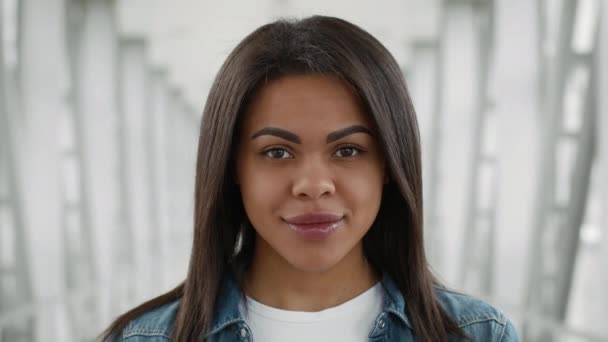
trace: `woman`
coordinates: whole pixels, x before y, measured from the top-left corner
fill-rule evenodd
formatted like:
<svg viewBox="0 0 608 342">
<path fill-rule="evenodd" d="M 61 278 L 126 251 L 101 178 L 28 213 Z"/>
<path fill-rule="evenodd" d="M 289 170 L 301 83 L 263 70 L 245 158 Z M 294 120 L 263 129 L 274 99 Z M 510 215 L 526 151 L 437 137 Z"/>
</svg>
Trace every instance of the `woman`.
<svg viewBox="0 0 608 342">
<path fill-rule="evenodd" d="M 279 21 L 260 27 L 242 41 L 228 57 L 214 81 L 205 108 L 200 132 L 195 193 L 195 232 L 187 280 L 177 288 L 122 315 L 108 329 L 102 339 L 116 340 L 171 341 L 311 341 L 445 341 L 452 339 L 483 341 L 517 341 L 517 336 L 511 323 L 496 309 L 480 301 L 441 288 L 429 270 L 423 247 L 421 161 L 417 122 L 402 74 L 393 57 L 376 39 L 358 27 L 337 18 L 314 16 L 297 22 Z"/>
</svg>

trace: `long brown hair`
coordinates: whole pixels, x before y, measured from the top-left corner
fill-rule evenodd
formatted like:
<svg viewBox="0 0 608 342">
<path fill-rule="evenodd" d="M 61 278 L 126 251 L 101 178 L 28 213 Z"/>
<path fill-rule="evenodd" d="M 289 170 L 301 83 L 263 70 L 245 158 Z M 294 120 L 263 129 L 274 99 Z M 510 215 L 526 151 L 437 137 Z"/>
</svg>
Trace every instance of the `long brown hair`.
<svg viewBox="0 0 608 342">
<path fill-rule="evenodd" d="M 189 341 L 198 339 L 209 331 L 215 302 L 225 275 L 230 271 L 240 283 L 244 265 L 250 261 L 254 245 L 254 238 L 245 213 L 238 188 L 234 183 L 232 158 L 240 119 L 255 91 L 271 79 L 293 74 L 317 73 L 337 77 L 349 84 L 375 122 L 381 144 L 385 153 L 390 180 L 383 190 L 381 206 L 376 220 L 364 238 L 364 252 L 373 266 L 391 276 L 404 296 L 415 333 L 421 341 L 446 341 L 449 334 L 465 336 L 439 305 L 433 289 L 438 284 L 429 269 L 424 251 L 421 162 L 418 125 L 414 109 L 401 70 L 391 54 L 379 41 L 362 29 L 346 21 L 334 17 L 315 16 L 296 21 L 280 20 L 260 27 L 242 40 L 230 54 L 215 78 L 206 103 L 201 124 L 196 169 L 194 235 L 187 279 L 175 289 L 135 308 L 116 319 L 103 336 L 108 339 L 119 334 L 130 321 L 147 311 L 179 298 L 181 299 L 172 337 L 173 341 Z M 238 239 L 240 248 L 234 251 Z"/>
</svg>

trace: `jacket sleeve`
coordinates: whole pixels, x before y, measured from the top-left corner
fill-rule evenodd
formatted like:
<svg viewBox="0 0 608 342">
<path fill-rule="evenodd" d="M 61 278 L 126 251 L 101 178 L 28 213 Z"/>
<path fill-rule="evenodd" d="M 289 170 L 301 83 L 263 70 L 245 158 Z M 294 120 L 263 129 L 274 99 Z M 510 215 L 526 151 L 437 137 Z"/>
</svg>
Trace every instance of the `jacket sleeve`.
<svg viewBox="0 0 608 342">
<path fill-rule="evenodd" d="M 515 329 L 515 328 L 510 320 L 507 320 L 503 333 L 500 339 L 500 342 L 520 342 L 520 339 Z"/>
</svg>

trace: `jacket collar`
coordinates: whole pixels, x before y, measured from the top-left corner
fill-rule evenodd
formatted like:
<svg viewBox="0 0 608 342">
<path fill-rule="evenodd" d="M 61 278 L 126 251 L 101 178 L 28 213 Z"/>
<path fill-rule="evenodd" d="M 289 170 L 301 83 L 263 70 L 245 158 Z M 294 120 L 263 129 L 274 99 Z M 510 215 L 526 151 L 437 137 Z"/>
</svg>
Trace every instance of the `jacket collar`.
<svg viewBox="0 0 608 342">
<path fill-rule="evenodd" d="M 242 294 L 240 287 L 230 272 L 224 277 L 222 286 L 220 290 L 219 296 L 215 304 L 211 331 L 204 337 L 207 337 L 215 334 L 227 327 L 235 323 L 244 322 L 244 320 L 240 314 L 239 309 L 239 305 Z"/>
<path fill-rule="evenodd" d="M 406 302 L 401 292 L 390 275 L 386 272 L 383 272 L 381 281 L 384 289 L 384 297 L 383 312 L 388 313 L 392 313 L 397 317 L 408 327 L 412 329 L 409 319 L 407 315 L 408 311 Z"/>
<path fill-rule="evenodd" d="M 215 305 L 211 331 L 204 337 L 206 338 L 219 332 L 232 324 L 245 323 L 245 322 L 239 311 L 239 305 L 242 294 L 240 287 L 237 283 L 233 276 L 229 273 L 224 279 L 220 294 Z M 385 272 L 382 273 L 381 281 L 384 291 L 384 295 L 383 314 L 389 313 L 394 315 L 408 327 L 411 329 L 412 327 L 407 316 L 407 306 L 402 294 L 391 277 Z"/>
</svg>

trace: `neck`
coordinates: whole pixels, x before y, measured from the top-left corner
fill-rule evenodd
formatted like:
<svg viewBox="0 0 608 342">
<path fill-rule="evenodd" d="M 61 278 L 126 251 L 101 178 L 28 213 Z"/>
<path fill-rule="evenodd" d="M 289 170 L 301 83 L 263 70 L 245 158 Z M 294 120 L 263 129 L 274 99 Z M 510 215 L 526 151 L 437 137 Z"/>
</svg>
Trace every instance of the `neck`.
<svg viewBox="0 0 608 342">
<path fill-rule="evenodd" d="M 251 265 L 245 274 L 244 285 L 244 290 L 247 295 L 257 301 L 266 305 L 284 310 L 299 311 L 318 311 L 339 305 L 361 294 L 377 283 L 378 277 L 364 255 L 361 243 L 356 246 L 341 260 L 335 265 L 327 270 L 309 271 L 297 269 L 275 253 L 271 255 L 265 255 L 259 252 L 260 248 L 256 248 Z"/>
</svg>

